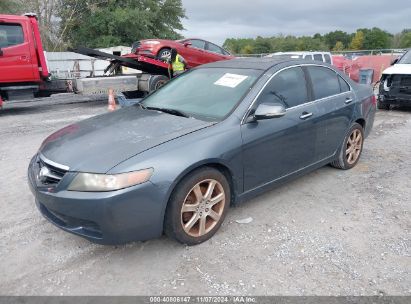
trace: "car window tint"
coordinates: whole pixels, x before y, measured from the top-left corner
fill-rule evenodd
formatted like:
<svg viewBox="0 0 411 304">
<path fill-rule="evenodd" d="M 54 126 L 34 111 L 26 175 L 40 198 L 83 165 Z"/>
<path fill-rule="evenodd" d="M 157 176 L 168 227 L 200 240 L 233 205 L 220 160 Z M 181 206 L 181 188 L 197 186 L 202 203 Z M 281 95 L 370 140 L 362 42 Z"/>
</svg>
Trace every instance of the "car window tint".
<svg viewBox="0 0 411 304">
<path fill-rule="evenodd" d="M 21 44 L 24 42 L 24 38 L 23 31 L 21 25 L 15 24 L 0 24 L 0 48 L 4 48 L 16 45 Z"/>
<path fill-rule="evenodd" d="M 191 40 L 188 42 L 190 42 L 192 47 L 200 49 L 205 49 L 205 41 L 199 40 L 193 39 L 195 40 Z"/>
<path fill-rule="evenodd" d="M 338 76 L 338 78 L 340 85 L 341 92 L 345 92 L 350 91 L 350 87 L 347 83 L 342 77 Z"/>
<path fill-rule="evenodd" d="M 312 55 L 305 55 L 304 59 L 309 60 L 313 60 L 313 59 Z"/>
<path fill-rule="evenodd" d="M 314 54 L 314 60 L 317 61 L 323 61 L 323 59 L 322 54 Z"/>
<path fill-rule="evenodd" d="M 336 73 L 332 70 L 324 67 L 311 66 L 307 67 L 312 83 L 315 99 L 319 99 L 338 94 L 340 93 L 340 86 L 338 78 Z"/>
<path fill-rule="evenodd" d="M 328 63 L 331 64 L 331 59 L 330 55 L 326 54 L 324 54 L 325 63 L 326 62 Z"/>
<path fill-rule="evenodd" d="M 274 76 L 261 93 L 259 99 L 259 103 L 282 103 L 286 108 L 290 108 L 304 103 L 308 101 L 306 83 L 303 71 L 300 67 L 296 67 L 287 69 Z"/>
<path fill-rule="evenodd" d="M 212 44 L 213 43 L 208 43 L 207 46 L 207 50 L 211 52 L 219 54 L 223 54 L 223 52 L 221 48 L 216 45 Z"/>
</svg>

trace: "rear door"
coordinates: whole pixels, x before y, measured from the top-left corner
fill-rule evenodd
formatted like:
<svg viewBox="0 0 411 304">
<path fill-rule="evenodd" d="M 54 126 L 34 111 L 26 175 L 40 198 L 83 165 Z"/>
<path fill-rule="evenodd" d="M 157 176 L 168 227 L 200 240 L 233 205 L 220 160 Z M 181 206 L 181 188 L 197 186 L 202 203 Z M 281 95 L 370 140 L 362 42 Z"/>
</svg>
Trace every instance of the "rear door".
<svg viewBox="0 0 411 304">
<path fill-rule="evenodd" d="M 27 30 L 23 25 L 27 23 L 11 22 L 6 22 L 0 18 L 0 46 L 1 50 L 0 55 L 0 67 L 1 71 L 0 76 L 0 82 L 4 83 L 11 82 L 26 82 L 38 80 L 38 78 L 34 73 Z"/>
<path fill-rule="evenodd" d="M 227 59 L 227 56 L 225 51 L 220 47 L 210 42 L 206 42 L 206 51 L 207 55 L 206 58 L 207 62 L 204 63 L 219 61 Z"/>
<path fill-rule="evenodd" d="M 253 106 L 254 111 L 260 103 L 282 103 L 287 109 L 286 114 L 282 117 L 243 124 L 241 127 L 243 144 L 244 191 L 249 191 L 279 179 L 299 170 L 313 163 L 317 130 L 315 116 L 315 104 L 309 101 L 309 96 L 306 83 L 306 79 L 303 70 L 298 66 L 285 69 L 273 77 L 264 88 Z"/>
<path fill-rule="evenodd" d="M 205 50 L 206 42 L 202 40 L 198 39 L 190 39 L 192 40 L 187 40 L 184 42 L 188 42 L 192 44 L 182 48 L 181 47 L 181 52 L 179 52 L 185 59 L 188 63 L 190 68 L 206 63 L 205 60 L 206 55 Z"/>
<path fill-rule="evenodd" d="M 317 105 L 318 129 L 317 141 L 315 154 L 316 161 L 321 161 L 334 155 L 340 146 L 345 135 L 349 127 L 353 113 L 355 96 L 349 85 L 340 75 L 330 68 L 323 66 L 306 66 L 305 69 L 311 82 L 314 98 Z"/>
</svg>

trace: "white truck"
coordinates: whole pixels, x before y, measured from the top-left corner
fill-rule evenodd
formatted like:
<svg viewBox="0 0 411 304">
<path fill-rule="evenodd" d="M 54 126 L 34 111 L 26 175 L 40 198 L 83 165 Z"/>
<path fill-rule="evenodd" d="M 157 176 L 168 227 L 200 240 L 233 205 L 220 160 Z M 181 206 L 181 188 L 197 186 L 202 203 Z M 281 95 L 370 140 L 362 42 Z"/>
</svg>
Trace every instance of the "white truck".
<svg viewBox="0 0 411 304">
<path fill-rule="evenodd" d="M 411 106 L 411 50 L 409 50 L 403 55 L 399 59 L 395 59 L 390 67 L 383 71 L 380 82 L 378 98 L 378 108 L 388 110 L 392 104 L 395 105 L 407 105 Z"/>
</svg>

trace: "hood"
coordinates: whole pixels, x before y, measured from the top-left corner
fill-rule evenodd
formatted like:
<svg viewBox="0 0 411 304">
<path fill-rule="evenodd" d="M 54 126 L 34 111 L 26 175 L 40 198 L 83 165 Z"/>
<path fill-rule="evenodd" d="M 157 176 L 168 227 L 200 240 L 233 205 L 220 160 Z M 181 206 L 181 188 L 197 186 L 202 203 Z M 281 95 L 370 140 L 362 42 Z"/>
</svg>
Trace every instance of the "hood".
<svg viewBox="0 0 411 304">
<path fill-rule="evenodd" d="M 411 64 L 396 64 L 384 70 L 383 73 L 385 75 L 392 75 L 396 74 L 403 75 L 407 75 L 405 74 L 411 75 Z"/>
<path fill-rule="evenodd" d="M 142 109 L 138 106 L 131 106 L 115 112 L 94 117 L 66 127 L 49 136 L 43 143 L 40 152 L 49 160 L 69 167 L 71 171 L 77 171 L 97 173 L 104 173 L 118 164 L 135 155 L 176 138 L 209 126 L 214 123 L 172 115 L 156 111 Z"/>
</svg>

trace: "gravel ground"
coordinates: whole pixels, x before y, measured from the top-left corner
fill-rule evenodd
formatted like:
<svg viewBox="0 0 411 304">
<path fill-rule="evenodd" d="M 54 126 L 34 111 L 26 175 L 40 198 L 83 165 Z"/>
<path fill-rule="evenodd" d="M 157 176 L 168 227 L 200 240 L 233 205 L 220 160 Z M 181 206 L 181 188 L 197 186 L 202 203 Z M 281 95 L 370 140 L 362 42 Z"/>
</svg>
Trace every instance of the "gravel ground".
<svg viewBox="0 0 411 304">
<path fill-rule="evenodd" d="M 325 167 L 269 192 L 230 210 L 225 222 L 218 233 L 209 242 L 193 247 L 182 246 L 164 237 L 159 239 L 118 246 L 100 246 L 62 231 L 46 221 L 35 208 L 34 200 L 27 185 L 26 170 L 30 159 L 48 134 L 66 125 L 106 111 L 106 103 L 99 101 L 86 102 L 87 98 L 74 103 L 74 97 L 60 96 L 53 107 L 47 98 L 39 103 L 18 104 L 5 108 L 0 115 L 0 182 L 2 193 L 0 220 L 0 295 L 179 295 L 191 294 L 212 295 L 411 295 L 411 237 L 410 233 L 411 171 L 411 110 L 399 109 L 378 112 L 373 132 L 367 140 L 360 163 L 348 172 Z M 235 221 L 251 217 L 253 221 L 241 225 Z"/>
</svg>

